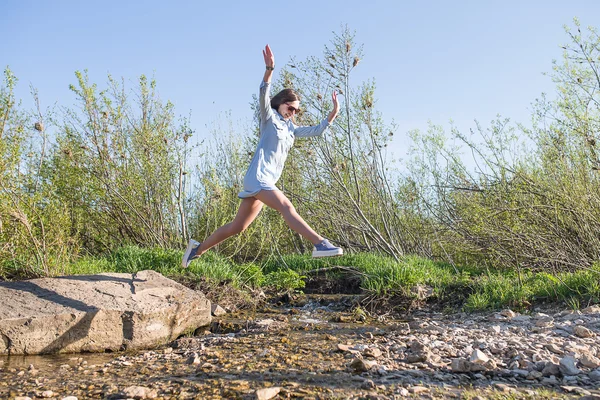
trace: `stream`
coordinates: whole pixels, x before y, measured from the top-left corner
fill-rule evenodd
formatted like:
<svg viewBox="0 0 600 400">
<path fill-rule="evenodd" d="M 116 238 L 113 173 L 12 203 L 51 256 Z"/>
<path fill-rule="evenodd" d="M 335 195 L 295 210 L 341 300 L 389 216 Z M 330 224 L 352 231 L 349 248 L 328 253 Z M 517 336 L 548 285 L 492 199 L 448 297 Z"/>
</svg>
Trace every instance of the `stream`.
<svg viewBox="0 0 600 400">
<path fill-rule="evenodd" d="M 559 362 L 558 355 L 545 352 L 544 342 L 551 342 L 566 349 L 571 343 L 566 337 L 562 343 L 552 338 L 552 330 L 534 330 L 524 318 L 518 324 L 498 313 L 470 315 L 464 313 L 444 314 L 431 311 L 415 311 L 404 319 L 372 318 L 356 306 L 357 297 L 353 295 L 307 295 L 299 301 L 271 304 L 255 312 L 240 312 L 214 317 L 212 325 L 157 349 L 133 352 L 0 357 L 0 399 L 53 398 L 68 400 L 94 398 L 124 399 L 128 398 L 189 399 L 281 399 L 286 398 L 331 399 L 469 398 L 511 395 L 490 398 L 574 398 L 584 395 L 600 395 L 593 368 L 583 369 L 576 375 L 542 372 L 549 363 Z M 580 352 L 586 344 L 591 352 L 598 352 L 598 338 L 580 339 Z M 492 360 L 471 361 L 477 349 Z M 589 319 L 592 329 L 598 329 L 598 317 L 594 314 Z M 458 369 L 455 359 L 465 359 L 465 363 Z"/>
</svg>

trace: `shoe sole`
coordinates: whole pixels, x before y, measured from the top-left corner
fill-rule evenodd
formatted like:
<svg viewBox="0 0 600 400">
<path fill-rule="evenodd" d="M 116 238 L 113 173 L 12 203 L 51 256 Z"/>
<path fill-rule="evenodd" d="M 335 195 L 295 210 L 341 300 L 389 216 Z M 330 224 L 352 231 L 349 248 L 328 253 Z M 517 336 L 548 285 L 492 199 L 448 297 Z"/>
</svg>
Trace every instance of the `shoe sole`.
<svg viewBox="0 0 600 400">
<path fill-rule="evenodd" d="M 339 256 L 343 255 L 343 250 L 341 249 L 334 249 L 336 250 L 316 251 L 318 252 L 313 251 L 312 256 L 313 258 L 330 257 L 335 256 Z"/>
<path fill-rule="evenodd" d="M 197 247 L 200 243 L 192 239 L 190 239 L 182 260 L 182 265 L 181 263 L 182 268 L 187 268 L 189 265 L 188 259 L 193 249 Z"/>
</svg>

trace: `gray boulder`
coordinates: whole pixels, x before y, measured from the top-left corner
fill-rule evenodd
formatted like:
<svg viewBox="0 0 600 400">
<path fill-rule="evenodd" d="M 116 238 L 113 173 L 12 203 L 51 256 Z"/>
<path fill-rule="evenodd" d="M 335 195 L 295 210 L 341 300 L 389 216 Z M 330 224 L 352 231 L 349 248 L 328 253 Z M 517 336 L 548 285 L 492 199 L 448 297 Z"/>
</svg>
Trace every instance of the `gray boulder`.
<svg viewBox="0 0 600 400">
<path fill-rule="evenodd" d="M 151 348 L 170 342 L 182 334 L 211 323 L 211 305 L 204 295 L 187 288 L 149 269 L 135 274 L 109 273 L 93 275 L 79 275 L 14 282 L 0 282 L 0 354 L 34 354 L 113 351 Z"/>
</svg>

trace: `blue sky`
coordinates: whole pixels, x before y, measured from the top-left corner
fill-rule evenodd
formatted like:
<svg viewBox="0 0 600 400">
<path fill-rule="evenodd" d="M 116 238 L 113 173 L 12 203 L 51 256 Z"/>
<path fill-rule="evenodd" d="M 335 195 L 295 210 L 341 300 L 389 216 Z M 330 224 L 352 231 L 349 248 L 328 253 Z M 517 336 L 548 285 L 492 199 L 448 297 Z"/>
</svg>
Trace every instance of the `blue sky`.
<svg viewBox="0 0 600 400">
<path fill-rule="evenodd" d="M 270 44 L 279 67 L 294 57 L 300 60 L 312 55 L 319 56 L 332 38 L 332 31 L 339 31 L 344 24 L 356 32 L 356 41 L 364 45 L 364 58 L 356 72 L 356 80 L 376 79 L 377 106 L 386 122 L 395 121 L 399 126 L 391 150 L 402 157 L 408 144 L 405 133 L 412 128 L 425 129 L 428 121 L 447 126 L 451 118 L 461 130 L 473 127 L 475 118 L 485 125 L 498 114 L 519 122 L 529 121 L 531 102 L 543 92 L 552 93 L 555 85 L 542 73 L 551 71 L 552 60 L 561 58 L 560 45 L 568 41 L 562 25 L 572 25 L 572 17 L 579 17 L 583 26 L 594 24 L 600 14 L 600 2 L 591 0 L 465 1 L 347 1 L 255 2 L 234 0 L 226 2 L 208 1 L 83 1 L 1 0 L 0 5 L 0 66 L 9 66 L 19 79 L 17 94 L 27 107 L 33 105 L 29 95 L 29 84 L 38 88 L 43 108 L 55 104 L 71 107 L 76 101 L 68 86 L 75 82 L 74 71 L 88 69 L 91 80 L 104 87 L 107 74 L 124 78 L 131 88 L 140 74 L 156 77 L 161 98 L 172 101 L 178 114 L 189 115 L 198 138 L 207 137 L 211 123 L 228 111 L 241 135 L 251 119 L 250 100 L 257 91 L 264 69 L 261 51 L 265 44 Z"/>
</svg>

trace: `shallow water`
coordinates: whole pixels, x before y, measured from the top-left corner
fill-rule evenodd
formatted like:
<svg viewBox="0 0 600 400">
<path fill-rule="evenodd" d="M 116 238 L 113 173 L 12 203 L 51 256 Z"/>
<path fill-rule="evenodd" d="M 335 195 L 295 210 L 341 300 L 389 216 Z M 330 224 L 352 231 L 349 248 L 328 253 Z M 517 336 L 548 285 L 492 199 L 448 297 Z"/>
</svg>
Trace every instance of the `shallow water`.
<svg viewBox="0 0 600 400">
<path fill-rule="evenodd" d="M 330 351 L 337 342 L 349 342 L 368 331 L 377 332 L 380 327 L 362 322 L 352 322 L 350 310 L 354 301 L 354 296 L 328 295 L 305 296 L 300 302 L 273 305 L 256 312 L 229 314 L 214 319 L 211 327 L 200 329 L 197 336 L 183 338 L 169 346 L 152 350 L 132 352 L 36 355 L 29 356 L 17 355 L 0 357 L 0 398 L 8 398 L 19 395 L 37 397 L 50 390 L 56 396 L 74 395 L 80 398 L 103 398 L 114 395 L 128 386 L 135 385 L 157 388 L 160 398 L 243 398 L 260 387 L 274 383 L 294 382 L 289 390 L 308 398 L 319 393 L 324 398 L 345 387 L 353 385 L 352 375 L 344 372 L 333 380 L 331 374 L 343 372 L 344 356 Z M 200 360 L 198 365 L 188 363 L 188 358 L 197 354 Z M 348 314 L 342 323 L 339 315 Z M 301 390 L 297 385 L 307 386 Z"/>
<path fill-rule="evenodd" d="M 27 368 L 33 364 L 38 371 L 53 370 L 63 365 L 70 365 L 74 366 L 79 365 L 84 361 L 88 364 L 93 365 L 93 364 L 100 365 L 109 362 L 119 356 L 119 353 L 83 353 L 79 354 L 60 354 L 38 355 L 22 355 L 0 356 L 0 363 L 4 369 L 18 369 Z"/>
<path fill-rule="evenodd" d="M 279 387 L 281 391 L 277 398 L 348 399 L 370 398 L 379 399 L 403 398 L 409 395 L 415 398 L 439 398 L 460 397 L 463 390 L 487 381 L 468 374 L 452 374 L 444 368 L 436 368 L 420 363 L 405 363 L 400 355 L 417 334 L 423 341 L 436 335 L 433 330 L 421 333 L 399 334 L 394 327 L 404 321 L 371 319 L 355 308 L 356 297 L 340 295 L 313 295 L 265 307 L 257 312 L 240 312 L 215 318 L 211 326 L 198 331 L 195 336 L 181 338 L 167 346 L 158 349 L 125 353 L 75 354 L 0 357 L 0 399 L 22 396 L 37 397 L 119 398 L 134 397 L 125 393 L 130 386 L 140 386 L 149 392 L 147 398 L 176 399 L 243 399 L 256 398 L 256 391 L 273 386 Z M 351 366 L 356 359 L 368 359 L 365 350 L 381 349 L 384 354 L 371 360 L 377 365 L 365 373 Z M 469 324 L 459 319 L 445 322 L 462 324 L 462 329 L 469 329 Z M 429 321 L 438 327 L 439 314 Z M 415 322 L 428 318 L 422 312 Z"/>
</svg>

